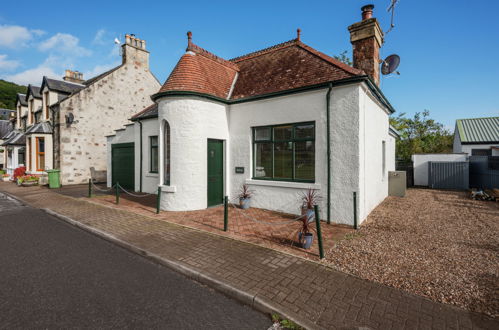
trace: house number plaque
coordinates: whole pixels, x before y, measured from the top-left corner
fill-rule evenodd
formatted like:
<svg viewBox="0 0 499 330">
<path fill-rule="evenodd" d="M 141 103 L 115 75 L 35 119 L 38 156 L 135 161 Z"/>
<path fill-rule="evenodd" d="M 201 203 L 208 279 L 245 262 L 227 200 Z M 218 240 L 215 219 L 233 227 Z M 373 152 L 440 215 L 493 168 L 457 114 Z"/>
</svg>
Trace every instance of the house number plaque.
<svg viewBox="0 0 499 330">
<path fill-rule="evenodd" d="M 239 174 L 243 174 L 244 172 L 244 167 L 235 167 L 235 173 Z"/>
</svg>

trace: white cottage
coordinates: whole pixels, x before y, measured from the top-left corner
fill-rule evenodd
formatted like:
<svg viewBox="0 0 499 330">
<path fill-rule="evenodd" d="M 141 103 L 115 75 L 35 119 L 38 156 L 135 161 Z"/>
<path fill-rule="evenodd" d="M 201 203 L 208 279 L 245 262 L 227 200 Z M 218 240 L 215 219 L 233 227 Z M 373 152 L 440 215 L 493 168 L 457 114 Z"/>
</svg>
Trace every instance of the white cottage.
<svg viewBox="0 0 499 330">
<path fill-rule="evenodd" d="M 357 213 L 361 222 L 388 194 L 388 171 L 395 169 L 395 133 L 389 128 L 389 116 L 394 110 L 379 88 L 379 48 L 383 42 L 383 34 L 376 19 L 371 17 L 372 7 L 363 7 L 363 21 L 349 27 L 354 51 L 353 68 L 302 43 L 299 29 L 296 39 L 229 60 L 223 59 L 194 44 L 189 31 L 187 49 L 158 93 L 151 97 L 156 103 L 132 117 L 132 123 L 108 138 L 108 186 L 118 181 L 137 191 L 153 193 L 161 187 L 161 209 L 169 211 L 199 210 L 222 203 L 224 195 L 235 198 L 244 183 L 255 192 L 251 206 L 295 214 L 299 212 L 299 195 L 308 188 L 317 189 L 323 198 L 320 204 L 322 218 L 338 223 L 353 224 L 353 191 L 358 193 Z"/>
</svg>

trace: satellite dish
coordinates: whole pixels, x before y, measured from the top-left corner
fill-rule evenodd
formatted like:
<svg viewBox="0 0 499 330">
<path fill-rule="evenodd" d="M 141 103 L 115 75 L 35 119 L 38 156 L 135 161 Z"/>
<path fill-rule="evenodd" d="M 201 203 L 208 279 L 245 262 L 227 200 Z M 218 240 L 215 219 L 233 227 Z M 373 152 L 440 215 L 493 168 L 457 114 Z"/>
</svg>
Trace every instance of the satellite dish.
<svg viewBox="0 0 499 330">
<path fill-rule="evenodd" d="M 400 58 L 398 55 L 394 54 L 389 56 L 382 62 L 381 71 L 383 75 L 387 75 L 392 73 L 395 72 L 398 67 L 400 63 Z"/>
<path fill-rule="evenodd" d="M 115 38 L 114 41 L 115 44 L 120 44 L 121 43 L 119 39 L 117 38 Z"/>
</svg>

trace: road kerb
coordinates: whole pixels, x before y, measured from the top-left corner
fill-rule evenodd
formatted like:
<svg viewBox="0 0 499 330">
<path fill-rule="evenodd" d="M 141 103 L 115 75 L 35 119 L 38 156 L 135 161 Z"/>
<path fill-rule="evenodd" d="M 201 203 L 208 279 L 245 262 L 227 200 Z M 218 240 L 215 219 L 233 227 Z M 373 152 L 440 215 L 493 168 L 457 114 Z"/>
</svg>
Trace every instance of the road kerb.
<svg viewBox="0 0 499 330">
<path fill-rule="evenodd" d="M 130 251 L 154 261 L 209 287 L 227 296 L 253 308 L 261 312 L 269 314 L 275 313 L 298 324 L 306 329 L 313 330 L 321 328 L 314 324 L 277 306 L 268 301 L 261 298 L 256 294 L 246 292 L 206 274 L 200 272 L 192 268 L 172 260 L 169 260 L 147 251 L 107 233 L 72 219 L 47 208 L 41 209 L 51 215 L 59 219 L 97 236 Z"/>
</svg>

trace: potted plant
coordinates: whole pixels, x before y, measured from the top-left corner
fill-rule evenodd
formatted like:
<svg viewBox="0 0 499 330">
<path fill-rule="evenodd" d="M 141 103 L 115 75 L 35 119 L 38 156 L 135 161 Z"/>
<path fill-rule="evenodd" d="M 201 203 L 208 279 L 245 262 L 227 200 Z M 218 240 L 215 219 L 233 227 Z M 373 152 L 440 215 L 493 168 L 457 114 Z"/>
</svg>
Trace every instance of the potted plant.
<svg viewBox="0 0 499 330">
<path fill-rule="evenodd" d="M 313 236 L 311 224 L 314 220 L 315 216 L 314 210 L 314 206 L 320 201 L 321 197 L 316 189 L 308 189 L 303 194 L 301 198 L 302 205 L 301 206 L 301 213 L 300 224 L 301 228 L 298 234 L 298 241 L 302 244 L 303 248 L 308 249 L 310 248 L 313 242 Z"/>
<path fill-rule="evenodd" d="M 249 189 L 248 185 L 244 184 L 243 184 L 240 191 L 239 196 L 239 204 L 241 209 L 246 209 L 250 208 L 251 204 L 251 198 L 253 195 L 253 191 Z"/>
<path fill-rule="evenodd" d="M 18 179 L 18 184 L 19 182 L 20 181 L 21 186 L 33 186 L 38 184 L 39 180 L 39 176 L 33 175 L 26 175 Z"/>
<path fill-rule="evenodd" d="M 10 180 L 10 176 L 9 174 L 3 173 L 2 175 L 2 179 L 5 183 L 6 182 Z"/>
</svg>

